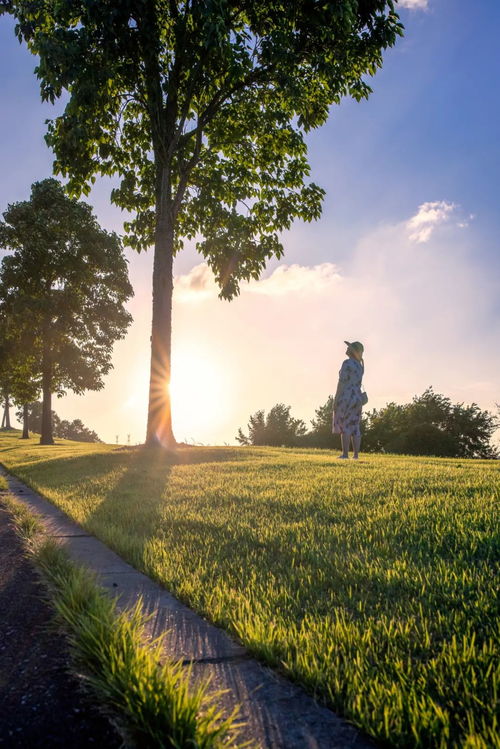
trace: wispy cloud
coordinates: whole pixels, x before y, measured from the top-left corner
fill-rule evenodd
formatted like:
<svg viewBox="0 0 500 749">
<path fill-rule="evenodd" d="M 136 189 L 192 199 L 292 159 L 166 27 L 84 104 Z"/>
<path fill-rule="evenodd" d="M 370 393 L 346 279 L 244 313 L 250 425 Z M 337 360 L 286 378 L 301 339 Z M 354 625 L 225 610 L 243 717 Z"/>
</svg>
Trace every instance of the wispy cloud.
<svg viewBox="0 0 500 749">
<path fill-rule="evenodd" d="M 471 213 L 465 218 L 459 221 L 458 220 L 457 226 L 460 228 L 468 228 L 470 224 L 475 218 L 475 214 Z"/>
<path fill-rule="evenodd" d="M 247 282 L 242 282 L 240 288 L 242 296 L 249 294 L 267 296 L 303 295 L 320 294 L 345 281 L 345 277 L 334 263 L 327 262 L 313 266 L 305 266 L 297 264 L 277 266 L 269 276 Z M 453 226 L 463 229 L 469 226 L 469 222 L 474 218 L 473 214 L 463 217 L 457 217 L 458 205 L 444 200 L 422 203 L 413 217 L 404 222 L 383 226 L 369 234 L 370 240 L 377 248 L 379 243 L 378 236 L 381 233 L 391 246 L 401 248 L 406 242 L 410 248 L 413 243 L 421 244 L 428 243 L 438 227 L 451 223 L 451 218 L 456 217 Z M 188 272 L 175 278 L 175 299 L 179 302 L 201 302 L 209 298 L 216 298 L 219 292 L 213 273 L 206 263 L 199 263 Z M 387 265 L 389 254 L 374 249 L 369 260 L 370 274 L 389 275 Z M 402 261 L 392 257 L 390 262 L 399 266 Z M 361 240 L 360 246 L 365 246 L 365 240 Z M 365 257 L 362 262 L 368 261 Z"/>
<path fill-rule="evenodd" d="M 398 4 L 404 7 L 415 10 L 424 10 L 428 8 L 428 0 L 399 0 Z"/>
<path fill-rule="evenodd" d="M 325 263 L 314 266 L 303 266 L 296 264 L 278 266 L 269 276 L 256 281 L 241 284 L 241 294 L 255 294 L 269 296 L 278 296 L 290 294 L 313 294 L 321 292 L 328 288 L 333 284 L 340 282 L 341 277 L 337 266 L 331 263 Z M 175 282 L 175 297 L 177 301 L 201 301 L 207 298 L 216 296 L 219 291 L 212 272 L 206 263 L 202 263 L 192 268 L 187 274 L 176 277 Z"/>
<path fill-rule="evenodd" d="M 174 293 L 176 301 L 201 301 L 217 294 L 218 289 L 212 272 L 206 263 L 200 263 L 192 268 L 188 273 L 176 277 L 174 281 Z"/>
<path fill-rule="evenodd" d="M 245 289 L 248 293 L 253 293 L 269 295 L 296 294 L 306 294 L 317 293 L 329 288 L 340 281 L 341 277 L 337 266 L 331 263 L 324 263 L 313 266 L 303 266 L 295 264 L 289 266 L 283 265 L 277 267 L 270 276 L 259 281 L 250 282 Z"/>
<path fill-rule="evenodd" d="M 420 243 L 428 242 L 432 234 L 436 227 L 448 221 L 456 208 L 455 204 L 444 201 L 436 201 L 421 204 L 416 214 L 408 221 L 406 225 L 409 232 L 409 239 L 415 242 Z"/>
</svg>

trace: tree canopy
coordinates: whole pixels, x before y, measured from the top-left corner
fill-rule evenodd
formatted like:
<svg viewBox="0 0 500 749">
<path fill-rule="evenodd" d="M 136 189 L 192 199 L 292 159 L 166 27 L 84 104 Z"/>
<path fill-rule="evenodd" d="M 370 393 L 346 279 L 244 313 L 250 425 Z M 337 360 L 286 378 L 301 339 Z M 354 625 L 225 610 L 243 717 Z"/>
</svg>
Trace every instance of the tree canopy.
<svg viewBox="0 0 500 749">
<path fill-rule="evenodd" d="M 68 197 L 59 183 L 52 178 L 33 184 L 30 200 L 10 205 L 4 214 L 4 221 L 0 223 L 0 246 L 13 253 L 4 257 L 0 269 L 0 309 L 15 328 L 16 337 L 21 343 L 16 358 L 21 361 L 36 360 L 37 372 L 42 382 L 44 407 L 46 419 L 42 428 L 42 441 L 51 443 L 52 439 L 50 424 L 51 394 L 55 392 L 62 394 L 67 388 L 81 394 L 88 389 L 96 390 L 103 387 L 103 377 L 111 368 L 111 356 L 113 343 L 124 335 L 132 318 L 123 305 L 133 293 L 128 278 L 127 265 L 118 236 L 105 231 L 99 226 L 88 205 Z"/>
<path fill-rule="evenodd" d="M 269 258 L 283 255 L 280 233 L 297 217 L 310 221 L 320 216 L 323 189 L 308 181 L 309 169 L 304 133 L 325 123 L 331 106 L 347 95 L 359 100 L 371 92 L 365 77 L 373 75 L 382 63 L 382 54 L 403 31 L 392 0 L 339 0 L 327 4 L 301 0 L 292 3 L 179 0 L 99 0 L 3 0 L 3 6 L 17 18 L 16 33 L 40 59 L 36 69 L 43 99 L 52 102 L 63 95 L 68 97 L 64 112 L 49 124 L 47 141 L 55 153 L 55 170 L 68 178 L 68 188 L 76 194 L 88 191 L 96 175 L 120 175 L 120 185 L 111 193 L 113 202 L 134 214 L 126 224 L 126 242 L 139 251 L 155 243 L 151 369 L 147 443 L 174 445 L 169 394 L 171 342 L 172 259 L 186 239 L 193 239 L 214 273 L 224 299 L 237 295 L 240 281 L 258 277 Z"/>
<path fill-rule="evenodd" d="M 340 434 L 332 434 L 333 410 L 334 397 L 330 395 L 325 403 L 315 410 L 315 416 L 311 421 L 311 429 L 307 435 L 307 442 L 311 447 L 315 447 L 335 449 L 340 449 L 341 445 Z"/>
<path fill-rule="evenodd" d="M 307 429 L 304 422 L 291 416 L 291 407 L 280 403 L 272 407 L 266 416 L 262 409 L 249 417 L 248 430 L 248 435 L 244 434 L 240 427 L 236 440 L 243 445 L 295 446 L 299 445 Z"/>
<path fill-rule="evenodd" d="M 491 443 L 492 436 L 500 422 L 489 412 L 481 409 L 477 404 L 452 403 L 449 398 L 436 393 L 430 387 L 420 396 L 415 396 L 411 403 L 401 405 L 390 403 L 380 410 L 374 410 L 367 413 L 363 435 L 364 449 L 371 451 L 470 458 L 489 458 L 497 456 L 497 450 Z"/>
</svg>

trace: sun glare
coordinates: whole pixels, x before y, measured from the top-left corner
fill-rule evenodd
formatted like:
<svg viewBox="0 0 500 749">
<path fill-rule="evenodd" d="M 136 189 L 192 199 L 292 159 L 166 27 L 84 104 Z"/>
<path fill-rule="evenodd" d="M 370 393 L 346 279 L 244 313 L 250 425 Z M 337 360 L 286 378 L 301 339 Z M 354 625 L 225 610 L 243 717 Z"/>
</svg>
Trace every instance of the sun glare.
<svg viewBox="0 0 500 749">
<path fill-rule="evenodd" d="M 172 359 L 172 378 L 170 388 L 172 400 L 172 412 L 174 432 L 178 440 L 210 441 L 210 434 L 215 435 L 215 430 L 224 420 L 228 410 L 229 380 L 221 365 L 205 351 L 201 350 L 190 350 L 174 351 Z"/>
</svg>

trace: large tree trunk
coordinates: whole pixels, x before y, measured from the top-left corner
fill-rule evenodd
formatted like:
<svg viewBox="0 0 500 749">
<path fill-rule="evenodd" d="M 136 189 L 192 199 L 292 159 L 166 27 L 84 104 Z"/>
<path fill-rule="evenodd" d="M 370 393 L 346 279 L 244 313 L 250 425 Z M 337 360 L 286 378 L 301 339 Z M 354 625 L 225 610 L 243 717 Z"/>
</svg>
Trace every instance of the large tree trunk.
<svg viewBox="0 0 500 749">
<path fill-rule="evenodd" d="M 10 407 L 9 394 L 7 390 L 4 390 L 4 413 L 2 423 L 2 428 L 11 429 L 10 416 Z"/>
<path fill-rule="evenodd" d="M 170 386 L 171 360 L 172 311 L 173 277 L 173 258 L 174 228 L 169 209 L 164 209 L 159 216 L 156 230 L 153 278 L 153 297 L 150 382 L 146 446 L 162 446 L 168 449 L 175 449 L 176 443 L 172 429 Z"/>
<path fill-rule="evenodd" d="M 40 444 L 46 445 L 50 445 L 54 444 L 52 429 L 52 411 L 51 406 L 52 384 L 52 361 L 49 341 L 46 339 L 43 345 L 42 368 L 42 389 L 43 395 L 42 418 Z"/>
<path fill-rule="evenodd" d="M 21 439 L 29 439 L 29 412 L 28 405 L 26 402 L 23 406 L 23 430 Z"/>
</svg>

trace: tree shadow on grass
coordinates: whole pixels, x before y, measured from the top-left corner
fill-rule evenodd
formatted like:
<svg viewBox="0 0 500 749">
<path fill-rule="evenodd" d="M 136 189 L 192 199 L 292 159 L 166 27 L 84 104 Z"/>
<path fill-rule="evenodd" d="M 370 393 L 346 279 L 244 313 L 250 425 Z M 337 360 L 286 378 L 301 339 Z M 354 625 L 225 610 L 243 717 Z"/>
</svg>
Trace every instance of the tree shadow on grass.
<svg viewBox="0 0 500 749">
<path fill-rule="evenodd" d="M 86 518 L 85 526 L 105 543 L 136 567 L 143 569 L 143 551 L 148 540 L 155 532 L 158 527 L 164 502 L 163 498 L 176 458 L 160 450 L 142 448 L 112 453 L 114 472 L 104 484 L 98 481 L 96 489 L 102 497 L 101 501 L 94 505 Z"/>
<path fill-rule="evenodd" d="M 241 459 L 237 448 L 184 448 L 174 452 L 138 446 L 112 449 L 106 452 L 93 452 L 79 455 L 47 454 L 45 446 L 39 460 L 17 466 L 14 462 L 8 467 L 22 480 L 68 513 L 74 519 L 133 564 L 142 568 L 143 552 L 148 540 L 158 532 L 165 503 L 164 498 L 172 470 L 176 465 L 228 463 Z"/>
<path fill-rule="evenodd" d="M 7 452 L 19 449 L 17 445 L 13 445 L 15 446 L 8 447 L 4 447 L 0 448 L 0 452 Z"/>
<path fill-rule="evenodd" d="M 252 456 L 238 453 L 238 448 L 186 448 L 173 452 L 141 446 L 129 447 L 121 447 L 105 452 L 92 452 L 79 455 L 49 452 L 52 447 L 66 447 L 66 443 L 58 443 L 54 446 L 41 446 L 40 459 L 36 459 L 36 454 L 32 455 L 33 461 L 19 466 L 14 462 L 7 466 L 8 470 L 14 471 L 24 480 L 28 482 L 43 478 L 49 488 L 63 489 L 66 483 L 74 484 L 74 477 L 91 480 L 100 480 L 107 474 L 118 471 L 143 471 L 152 476 L 154 470 L 160 475 L 165 468 L 180 465 L 238 461 L 251 459 Z M 0 448 L 0 452 L 15 451 L 17 446 Z M 73 447 L 68 443 L 68 448 Z M 37 446 L 33 446 L 36 451 Z"/>
</svg>

